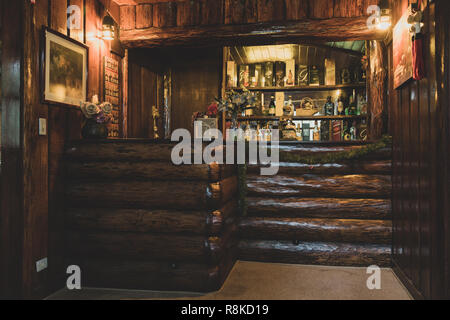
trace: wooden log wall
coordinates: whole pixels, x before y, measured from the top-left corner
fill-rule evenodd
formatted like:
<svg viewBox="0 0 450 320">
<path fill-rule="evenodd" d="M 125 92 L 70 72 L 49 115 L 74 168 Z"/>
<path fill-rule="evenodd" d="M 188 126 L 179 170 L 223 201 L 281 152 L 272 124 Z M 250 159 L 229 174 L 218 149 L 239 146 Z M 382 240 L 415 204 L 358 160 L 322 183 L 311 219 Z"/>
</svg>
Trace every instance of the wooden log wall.
<svg viewBox="0 0 450 320">
<path fill-rule="evenodd" d="M 395 91 L 393 85 L 393 47 L 389 46 L 390 127 L 394 138 L 393 142 L 393 258 L 395 271 L 416 298 L 435 299 L 450 298 L 450 262 L 449 239 L 450 235 L 449 220 L 450 215 L 448 198 L 449 182 L 449 103 L 448 98 L 449 52 L 449 1 L 421 1 L 424 12 L 424 59 L 426 70 L 426 77 L 420 81 L 410 81 Z M 408 7 L 408 0 L 392 1 L 394 26 Z"/>
<path fill-rule="evenodd" d="M 367 266 L 374 264 L 381 266 L 390 266 L 390 259 L 392 240 L 391 189 L 391 154 L 383 149 L 363 159 L 319 165 L 304 165 L 297 163 L 281 162 L 278 175 L 269 177 L 259 175 L 259 166 L 250 166 L 248 172 L 248 216 L 240 221 L 239 259 L 268 262 L 354 266 Z M 282 150 L 300 155 L 323 154 L 342 151 L 353 147 L 330 148 L 324 147 L 307 148 L 307 146 L 297 147 L 291 146 Z"/>
<path fill-rule="evenodd" d="M 175 45 L 199 43 L 206 44 L 224 44 L 229 43 L 236 44 L 237 40 L 245 40 L 247 44 L 251 42 L 262 43 L 276 39 L 281 42 L 283 38 L 314 39 L 329 39 L 333 41 L 340 39 L 354 40 L 359 39 L 383 39 L 387 33 L 367 29 L 367 8 L 373 4 L 378 4 L 379 0 L 340 0 L 334 1 L 320 0 L 188 0 L 166 1 L 133 5 L 124 5 L 120 7 L 121 27 L 121 40 L 126 47 L 145 47 Z"/>
<path fill-rule="evenodd" d="M 237 178 L 234 166 L 214 165 L 197 165 L 175 166 L 171 164 L 171 150 L 175 144 L 130 140 L 120 140 L 101 143 L 81 141 L 70 145 L 67 150 L 66 226 L 66 247 L 68 251 L 67 260 L 82 267 L 84 285 L 137 289 L 207 292 L 219 289 L 235 261 L 237 226 Z"/>
<path fill-rule="evenodd" d="M 20 297 L 31 297 L 40 298 L 64 286 L 66 275 L 63 269 L 61 238 L 64 233 L 64 225 L 62 219 L 63 202 L 62 198 L 64 166 L 62 160 L 65 142 L 80 138 L 82 119 L 81 111 L 41 102 L 40 69 L 40 55 L 41 33 L 44 26 L 69 36 L 89 46 L 89 65 L 88 96 L 89 100 L 95 94 L 101 98 L 103 91 L 102 77 L 103 71 L 102 64 L 103 56 L 118 56 L 110 51 L 120 53 L 121 49 L 117 42 L 105 42 L 97 37 L 102 20 L 107 10 L 118 22 L 119 18 L 119 7 L 114 2 L 95 0 L 47 0 L 34 2 L 21 0 L 7 5 L 9 9 L 1 10 L 8 20 L 8 35 L 2 33 L 12 51 L 18 49 L 15 60 L 6 55 L 6 72 L 2 78 L 2 82 L 7 84 L 5 93 L 9 96 L 7 101 L 1 101 L 5 109 L 1 119 L 6 126 L 2 126 L 2 137 L 7 137 L 2 144 L 2 154 L 8 165 L 2 167 L 2 172 L 12 172 L 3 181 L 2 195 L 12 200 L 2 201 L 2 212 L 8 213 L 14 216 L 11 221 L 11 240 L 5 243 L 17 243 L 16 254 L 6 254 L 15 262 L 11 264 L 20 276 L 17 280 L 9 271 L 1 274 L 10 275 L 17 283 L 18 290 L 12 291 Z M 81 14 L 81 28 L 68 30 L 67 23 L 68 19 L 67 8 L 71 5 L 79 5 Z M 38 118 L 46 118 L 48 134 L 44 136 L 38 135 Z M 36 262 L 44 258 L 48 258 L 49 268 L 38 273 L 36 269 Z M 12 199 L 8 190 L 16 195 Z M 20 175 L 12 180 L 13 173 Z M 14 64 L 14 73 L 10 72 Z M 1 223 L 5 228 L 9 225 Z M 19 48 L 16 41 L 20 41 Z"/>
</svg>

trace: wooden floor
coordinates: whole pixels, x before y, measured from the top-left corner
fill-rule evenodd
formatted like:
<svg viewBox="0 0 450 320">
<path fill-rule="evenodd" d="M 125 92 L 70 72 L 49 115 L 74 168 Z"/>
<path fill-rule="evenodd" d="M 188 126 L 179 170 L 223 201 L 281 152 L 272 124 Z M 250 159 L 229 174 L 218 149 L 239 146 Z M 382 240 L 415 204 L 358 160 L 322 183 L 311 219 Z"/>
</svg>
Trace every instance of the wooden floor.
<svg viewBox="0 0 450 320">
<path fill-rule="evenodd" d="M 394 274 L 391 269 L 382 269 L 381 276 L 381 290 L 368 290 L 366 284 L 368 276 L 365 268 L 312 266 L 249 262 L 238 261 L 222 288 L 218 291 L 205 295 L 194 293 L 143 291 L 117 290 L 107 289 L 90 289 L 86 288 L 79 291 L 70 291 L 64 289 L 48 297 L 49 300 L 107 300 L 130 299 L 188 299 L 211 300 L 406 300 L 411 299 L 408 293 Z"/>
</svg>

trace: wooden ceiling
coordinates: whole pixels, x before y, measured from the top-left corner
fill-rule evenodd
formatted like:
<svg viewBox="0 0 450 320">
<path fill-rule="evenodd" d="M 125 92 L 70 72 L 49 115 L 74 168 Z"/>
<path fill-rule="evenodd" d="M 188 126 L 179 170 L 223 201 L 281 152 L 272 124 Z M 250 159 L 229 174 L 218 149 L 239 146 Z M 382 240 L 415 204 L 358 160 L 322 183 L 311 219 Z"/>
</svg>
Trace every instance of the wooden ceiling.
<svg viewBox="0 0 450 320">
<path fill-rule="evenodd" d="M 296 64 L 305 65 L 322 65 L 325 58 L 333 58 L 338 66 L 348 66 L 355 63 L 359 63 L 361 57 L 361 53 L 349 54 L 347 50 L 340 50 L 340 48 L 333 48 L 327 45 L 303 44 L 286 44 L 284 45 L 252 46 L 236 46 L 230 47 L 230 53 L 233 59 L 238 64 L 248 64 L 259 63 L 269 61 L 284 61 L 292 59 L 296 60 Z"/>
</svg>

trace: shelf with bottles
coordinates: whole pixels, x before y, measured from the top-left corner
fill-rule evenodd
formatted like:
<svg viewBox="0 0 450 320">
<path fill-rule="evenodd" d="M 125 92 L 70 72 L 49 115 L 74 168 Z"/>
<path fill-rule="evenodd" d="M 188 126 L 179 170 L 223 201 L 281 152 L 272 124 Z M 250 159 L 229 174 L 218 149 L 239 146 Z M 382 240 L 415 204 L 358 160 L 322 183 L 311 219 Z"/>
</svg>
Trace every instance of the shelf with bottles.
<svg viewBox="0 0 450 320">
<path fill-rule="evenodd" d="M 242 135 L 241 139 L 248 141 L 257 140 L 272 141 L 272 130 L 279 130 L 279 135 L 280 141 L 286 142 L 329 143 L 342 143 L 363 142 L 368 140 L 368 120 L 363 117 L 352 117 L 344 120 L 337 118 L 334 120 L 279 120 L 281 119 L 260 121 L 250 120 L 239 122 L 239 129 L 242 129 L 240 133 Z"/>
<path fill-rule="evenodd" d="M 347 84 L 331 85 L 307 86 L 288 86 L 272 87 L 274 86 L 266 87 L 247 87 L 244 89 L 254 92 L 258 91 L 265 92 L 270 92 L 285 91 L 283 92 L 294 91 L 308 92 L 317 91 L 329 91 L 347 89 L 366 89 L 366 82 L 360 83 Z M 245 90 L 241 87 L 234 87 L 230 90 L 239 91 Z"/>
<path fill-rule="evenodd" d="M 369 115 L 340 115 L 334 116 L 316 115 L 317 116 L 295 116 L 290 118 L 295 121 L 310 120 L 348 120 L 355 119 L 353 120 L 367 119 Z M 283 116 L 241 116 L 237 118 L 237 122 L 254 121 L 279 121 Z M 231 121 L 231 118 L 227 118 L 227 121 Z"/>
<path fill-rule="evenodd" d="M 366 88 L 366 67 L 362 59 L 363 55 L 362 51 L 356 51 L 352 53 L 337 50 L 326 45 L 296 44 L 287 44 L 285 45 L 249 46 L 235 47 L 229 47 L 224 62 L 226 70 L 226 80 L 224 84 L 224 90 L 241 90 L 245 88 L 252 91 L 322 91 L 352 88 Z"/>
</svg>

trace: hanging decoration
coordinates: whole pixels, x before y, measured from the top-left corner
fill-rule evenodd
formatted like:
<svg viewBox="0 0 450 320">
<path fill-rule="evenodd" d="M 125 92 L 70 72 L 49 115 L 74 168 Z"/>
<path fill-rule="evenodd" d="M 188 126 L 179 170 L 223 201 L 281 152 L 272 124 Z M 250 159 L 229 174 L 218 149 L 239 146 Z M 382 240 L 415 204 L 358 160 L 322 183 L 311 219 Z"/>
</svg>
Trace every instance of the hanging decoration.
<svg viewBox="0 0 450 320">
<path fill-rule="evenodd" d="M 422 80 L 425 76 L 425 68 L 423 52 L 423 48 L 424 36 L 422 32 L 423 21 L 422 23 L 423 15 L 420 9 L 420 0 L 419 3 L 413 4 L 411 6 L 411 10 L 410 14 L 407 19 L 408 24 L 412 26 L 410 28 L 410 32 L 412 35 L 412 48 L 413 70 L 413 80 Z"/>
</svg>

